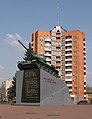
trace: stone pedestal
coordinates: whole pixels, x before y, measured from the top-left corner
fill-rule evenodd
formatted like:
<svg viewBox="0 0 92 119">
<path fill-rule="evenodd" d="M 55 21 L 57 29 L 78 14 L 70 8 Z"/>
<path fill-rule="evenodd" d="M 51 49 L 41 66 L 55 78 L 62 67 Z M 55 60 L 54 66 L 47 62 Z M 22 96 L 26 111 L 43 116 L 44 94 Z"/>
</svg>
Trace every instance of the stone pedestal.
<svg viewBox="0 0 92 119">
<path fill-rule="evenodd" d="M 69 90 L 65 83 L 59 78 L 57 78 L 48 72 L 42 69 L 30 69 L 28 70 L 23 70 L 19 71 L 16 73 L 17 77 L 16 82 L 16 104 L 25 105 L 69 105 L 73 104 L 73 102 L 70 97 L 69 92 Z"/>
</svg>

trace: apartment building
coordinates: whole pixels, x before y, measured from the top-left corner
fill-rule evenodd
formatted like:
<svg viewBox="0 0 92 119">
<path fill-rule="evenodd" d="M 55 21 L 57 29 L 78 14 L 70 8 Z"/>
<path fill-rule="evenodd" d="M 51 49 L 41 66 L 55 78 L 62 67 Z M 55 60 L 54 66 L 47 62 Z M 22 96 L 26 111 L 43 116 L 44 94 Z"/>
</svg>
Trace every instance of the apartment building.
<svg viewBox="0 0 92 119">
<path fill-rule="evenodd" d="M 8 88 L 12 86 L 12 79 L 8 79 L 8 80 L 3 81 L 0 88 L 0 100 L 3 101 L 8 101 L 8 95 L 7 97 L 8 93 L 7 95 L 8 91 Z"/>
<path fill-rule="evenodd" d="M 86 53 L 85 38 L 85 34 L 79 30 L 67 31 L 60 26 L 56 26 L 49 32 L 39 30 L 33 33 L 32 36 L 32 40 L 31 42 L 33 50 L 34 53 L 41 54 L 45 55 L 47 63 L 55 66 L 59 73 L 57 74 L 59 75 L 61 79 L 65 81 L 69 89 L 69 94 L 70 92 L 71 97 L 74 101 L 75 103 L 84 98 L 86 98 Z"/>
</svg>

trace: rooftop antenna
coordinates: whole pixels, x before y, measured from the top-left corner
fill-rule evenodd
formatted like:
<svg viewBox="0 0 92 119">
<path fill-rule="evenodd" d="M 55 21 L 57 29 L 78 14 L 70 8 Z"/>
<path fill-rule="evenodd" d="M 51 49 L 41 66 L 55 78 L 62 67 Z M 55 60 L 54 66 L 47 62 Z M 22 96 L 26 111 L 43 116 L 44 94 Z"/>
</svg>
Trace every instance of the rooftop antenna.
<svg viewBox="0 0 92 119">
<path fill-rule="evenodd" d="M 57 0 L 57 25 L 61 24 L 60 23 L 60 19 L 59 12 L 59 0 Z"/>
</svg>

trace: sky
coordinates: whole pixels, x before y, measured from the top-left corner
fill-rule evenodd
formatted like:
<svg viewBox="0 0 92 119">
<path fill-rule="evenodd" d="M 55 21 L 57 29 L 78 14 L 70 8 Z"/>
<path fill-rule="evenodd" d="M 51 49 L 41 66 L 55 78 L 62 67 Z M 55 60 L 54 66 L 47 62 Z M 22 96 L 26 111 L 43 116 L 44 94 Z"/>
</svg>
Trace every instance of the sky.
<svg viewBox="0 0 92 119">
<path fill-rule="evenodd" d="M 13 77 L 18 69 L 17 66 L 18 61 L 22 61 L 24 56 L 25 51 L 24 50 L 20 44 L 16 41 L 18 39 L 22 41 L 27 47 L 28 45 L 28 44 L 31 40 L 31 34 L 37 30 L 42 30 L 49 31 L 53 29 L 58 23 L 57 13 L 59 13 L 59 25 L 61 26 L 68 31 L 77 30 L 79 30 L 85 32 L 86 38 L 86 53 L 87 71 L 86 69 L 87 75 L 86 79 L 88 85 L 92 86 L 92 43 L 91 45 L 92 39 L 92 0 L 0 0 L 0 83 L 5 80 Z"/>
</svg>

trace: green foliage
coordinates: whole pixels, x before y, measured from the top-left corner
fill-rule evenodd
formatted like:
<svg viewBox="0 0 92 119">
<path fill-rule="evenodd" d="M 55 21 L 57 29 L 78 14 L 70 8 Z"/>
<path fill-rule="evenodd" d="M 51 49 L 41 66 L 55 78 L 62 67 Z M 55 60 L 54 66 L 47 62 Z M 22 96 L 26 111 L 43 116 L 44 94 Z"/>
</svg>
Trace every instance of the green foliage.
<svg viewBox="0 0 92 119">
<path fill-rule="evenodd" d="M 30 42 L 29 44 L 28 51 L 25 51 L 24 57 L 25 56 L 23 59 L 26 61 L 30 61 L 32 57 L 32 53 L 31 55 L 32 51 L 33 53 L 32 48 Z M 29 53 L 29 52 L 30 52 L 31 53 Z"/>
</svg>

